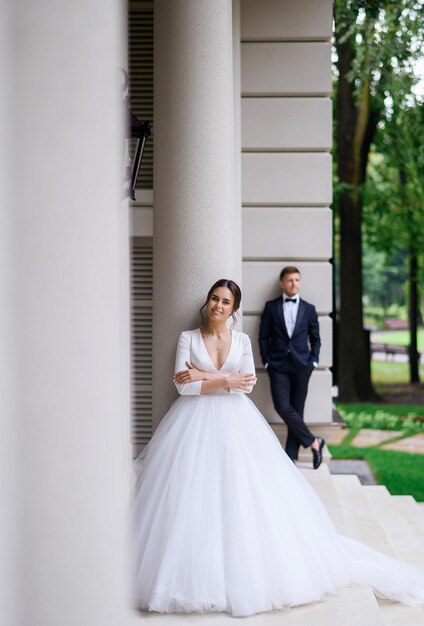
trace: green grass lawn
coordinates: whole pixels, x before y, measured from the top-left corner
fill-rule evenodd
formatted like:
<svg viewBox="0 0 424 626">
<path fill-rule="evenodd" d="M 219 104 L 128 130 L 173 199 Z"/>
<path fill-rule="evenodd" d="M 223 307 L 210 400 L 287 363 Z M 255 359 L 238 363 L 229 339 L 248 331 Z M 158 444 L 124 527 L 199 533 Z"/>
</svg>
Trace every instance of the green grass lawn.
<svg viewBox="0 0 424 626">
<path fill-rule="evenodd" d="M 424 455 L 411 454 L 407 453 L 380 449 L 378 447 L 360 448 L 344 444 L 336 446 L 330 445 L 329 449 L 334 459 L 358 459 L 365 460 L 376 478 L 378 483 L 385 485 L 392 495 L 412 495 L 417 501 L 424 502 Z"/>
<path fill-rule="evenodd" d="M 371 374 L 373 383 L 378 384 L 409 383 L 409 367 L 408 363 L 402 363 L 390 360 L 386 360 L 382 361 L 373 359 L 371 362 Z M 421 380 L 424 380 L 424 366 L 420 365 L 419 371 Z"/>
<path fill-rule="evenodd" d="M 388 317 L 406 320 L 407 318 L 407 311 L 405 307 L 406 306 L 392 305 L 387 309 L 385 311 L 383 308 L 378 306 L 366 305 L 364 308 L 364 316 L 365 320 L 368 320 L 369 325 L 372 326 L 383 327 L 384 320 Z"/>
<path fill-rule="evenodd" d="M 365 412 L 373 416 L 378 412 L 383 411 L 392 415 L 400 417 L 406 417 L 412 413 L 419 416 L 424 416 L 424 404 L 386 404 L 364 403 L 337 403 L 337 408 L 347 412 L 357 414 Z"/>
<path fill-rule="evenodd" d="M 385 343 L 405 346 L 409 345 L 409 330 L 400 330 L 398 331 L 384 331 L 376 332 L 372 334 L 372 341 L 378 343 Z M 418 331 L 418 350 L 424 350 L 424 329 L 420 328 Z"/>
<path fill-rule="evenodd" d="M 353 419 L 351 428 L 340 445 L 328 445 L 334 459 L 355 459 L 366 460 L 378 483 L 385 485 L 392 495 L 411 495 L 418 501 L 424 501 L 424 455 L 382 449 L 378 445 L 364 448 L 360 448 L 351 445 L 351 441 L 359 430 L 359 425 L 355 425 Z M 364 403 L 337 403 L 337 407 L 342 413 L 358 416 L 358 422 L 365 413 L 370 417 L 367 427 L 385 428 L 391 425 L 386 423 L 388 415 L 394 418 L 406 418 L 410 415 L 424 416 L 424 404 L 386 404 Z M 401 422 L 397 423 L 392 429 L 397 430 Z M 381 421 L 382 412 L 387 417 Z M 408 436 L 408 432 L 404 432 L 402 436 Z"/>
<path fill-rule="evenodd" d="M 371 359 L 371 374 L 373 383 L 377 385 L 382 384 L 396 384 L 409 382 L 409 364 L 397 361 L 388 356 L 383 360 Z M 384 343 L 405 346 L 409 344 L 409 330 L 401 330 L 399 331 L 384 331 L 372 333 L 372 341 L 376 343 Z M 418 350 L 424 352 L 424 329 L 420 328 L 418 332 Z M 424 380 L 424 366 L 420 364 L 420 378 Z"/>
</svg>

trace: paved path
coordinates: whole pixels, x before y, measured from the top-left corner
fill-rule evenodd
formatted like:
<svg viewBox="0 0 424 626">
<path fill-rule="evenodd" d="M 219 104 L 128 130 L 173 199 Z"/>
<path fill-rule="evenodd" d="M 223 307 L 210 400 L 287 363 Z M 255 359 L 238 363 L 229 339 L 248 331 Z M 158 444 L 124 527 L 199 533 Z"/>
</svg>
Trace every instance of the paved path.
<svg viewBox="0 0 424 626">
<path fill-rule="evenodd" d="M 383 445 L 382 448 L 385 449 L 395 450 L 417 454 L 424 454 L 424 434 L 420 433 L 406 438 L 401 439 L 401 440 Z"/>
<path fill-rule="evenodd" d="M 418 454 L 424 454 L 424 433 L 421 433 L 385 444 L 384 442 L 403 434 L 403 431 L 395 431 L 371 429 L 361 429 L 356 436 L 351 442 L 351 445 L 358 447 L 367 447 L 378 445 L 382 449 L 392 450 Z M 332 459 L 327 462 L 328 468 L 331 474 L 336 475 L 345 474 L 356 475 L 362 485 L 374 485 L 378 483 L 365 460 L 336 459 Z M 339 445 L 349 432 L 349 429 L 344 428 L 333 434 L 326 442 L 331 445 Z"/>
<path fill-rule="evenodd" d="M 327 464 L 330 473 L 339 475 L 341 474 L 356 475 L 362 485 L 376 485 L 377 482 L 369 467 L 367 462 L 363 460 L 335 460 L 331 459 Z"/>
<path fill-rule="evenodd" d="M 351 445 L 358 447 L 368 447 L 381 444 L 385 441 L 393 438 L 402 436 L 404 434 L 403 431 L 382 430 L 372 429 L 364 429 L 366 428 L 360 430 L 353 440 L 352 439 Z"/>
<path fill-rule="evenodd" d="M 402 363 L 408 363 L 409 359 L 407 354 L 388 354 L 384 352 L 379 352 L 377 351 L 372 353 L 372 359 L 378 361 L 382 361 Z M 420 358 L 420 364 L 423 365 L 424 363 L 424 353 L 421 351 Z"/>
<path fill-rule="evenodd" d="M 352 441 L 350 445 L 358 447 L 368 447 L 378 445 L 383 449 L 402 451 L 417 454 L 424 454 L 424 433 L 420 433 L 386 444 L 384 442 L 402 435 L 404 431 L 397 431 L 370 429 L 361 429 Z M 349 432 L 349 429 L 344 428 L 333 434 L 327 440 L 327 444 L 332 445 L 340 445 Z"/>
</svg>

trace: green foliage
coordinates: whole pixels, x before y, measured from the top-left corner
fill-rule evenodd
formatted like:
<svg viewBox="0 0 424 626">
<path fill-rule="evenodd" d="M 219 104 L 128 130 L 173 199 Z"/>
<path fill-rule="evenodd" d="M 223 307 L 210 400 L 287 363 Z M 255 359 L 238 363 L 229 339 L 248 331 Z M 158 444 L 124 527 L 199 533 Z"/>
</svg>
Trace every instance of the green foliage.
<svg viewBox="0 0 424 626">
<path fill-rule="evenodd" d="M 334 66 L 335 70 L 335 172 L 334 228 L 335 236 L 334 246 L 336 272 L 340 267 L 340 276 L 336 281 L 336 299 L 339 304 L 340 318 L 338 339 L 339 353 L 338 365 L 341 397 L 365 398 L 373 396 L 366 353 L 361 344 L 364 303 L 379 304 L 385 309 L 394 301 L 401 305 L 405 289 L 405 260 L 410 261 L 409 283 L 411 287 L 410 319 L 415 321 L 417 310 L 416 268 L 424 265 L 417 255 L 424 249 L 423 154 L 421 138 L 424 134 L 423 106 L 414 92 L 416 78 L 413 67 L 424 51 L 424 0 L 400 0 L 393 2 L 378 0 L 335 0 Z M 364 221 L 365 246 L 376 252 L 362 273 L 361 225 Z M 411 367 L 411 378 L 416 380 L 415 361 Z M 373 171 L 373 180 L 370 185 L 364 183 Z M 356 342 L 357 350 L 351 350 L 352 340 Z M 374 155 L 368 169 L 370 152 Z"/>
<path fill-rule="evenodd" d="M 397 430 L 402 431 L 408 434 L 414 434 L 424 432 L 424 422 L 415 420 L 416 414 L 410 412 L 408 416 L 401 419 L 397 416 L 382 410 L 377 410 L 373 415 L 366 411 L 358 413 L 348 412 L 341 410 L 340 413 L 347 426 L 352 429 L 359 429 L 364 428 L 382 430 Z"/>
<path fill-rule="evenodd" d="M 334 72 L 338 77 L 340 70 L 340 59 L 336 56 L 343 52 L 342 47 L 351 48 L 348 79 L 355 85 L 358 103 L 363 96 L 362 87 L 369 82 L 372 99 L 371 110 L 382 112 L 390 106 L 390 99 L 396 102 L 410 94 L 416 80 L 413 69 L 415 61 L 422 56 L 422 47 L 424 23 L 424 0 L 400 0 L 390 2 L 382 0 L 335 0 L 334 6 L 336 47 Z"/>
<path fill-rule="evenodd" d="M 367 246 L 375 251 L 369 255 L 377 262 L 374 268 L 368 268 L 372 276 L 380 271 L 382 285 L 387 282 L 387 267 L 390 267 L 394 285 L 402 285 L 402 278 L 406 284 L 405 267 L 406 254 L 413 253 L 418 255 L 418 265 L 421 269 L 421 279 L 424 278 L 423 264 L 424 236 L 424 148 L 421 140 L 424 135 L 424 104 L 420 102 L 411 94 L 401 93 L 397 94 L 397 100 L 393 99 L 390 109 L 386 109 L 376 136 L 375 151 L 371 154 L 366 182 L 364 187 L 363 224 Z M 384 306 L 387 301 L 382 294 L 382 290 L 374 289 L 375 278 L 368 286 L 373 297 L 377 296 L 380 303 Z"/>
<path fill-rule="evenodd" d="M 395 404 L 349 403 L 336 405 L 351 430 L 347 435 L 341 445 L 330 445 L 329 449 L 334 459 L 358 459 L 367 461 L 373 473 L 380 484 L 384 484 L 392 494 L 409 494 L 419 501 L 424 501 L 424 455 L 406 453 L 382 449 L 379 445 L 363 448 L 359 448 L 349 444 L 360 428 L 375 428 L 381 430 L 390 430 L 401 431 L 403 438 L 417 433 L 424 432 L 424 423 L 413 419 L 413 415 L 424 416 L 424 404 Z"/>
<path fill-rule="evenodd" d="M 398 252 L 391 255 L 385 253 L 370 246 L 366 238 L 363 245 L 363 282 L 365 306 L 366 314 L 369 310 L 367 306 L 368 303 L 378 305 L 382 307 L 382 322 L 387 317 L 389 308 L 394 304 L 401 306 L 405 304 L 405 291 L 404 286 L 407 279 L 406 264 L 406 256 L 404 251 Z"/>
<path fill-rule="evenodd" d="M 424 482 L 422 477 L 424 476 L 424 455 L 406 453 L 375 448 L 359 448 L 349 445 L 341 445 L 337 446 L 329 446 L 330 451 L 334 459 L 358 459 L 367 461 L 371 470 L 379 483 L 385 485 L 391 494 L 396 495 L 411 495 L 418 501 L 424 501 Z"/>
<path fill-rule="evenodd" d="M 350 67 L 348 78 L 355 88 L 358 109 L 352 113 L 357 118 L 361 107 L 365 106 L 364 93 L 369 81 L 369 117 L 374 115 L 377 120 L 375 138 L 372 144 L 365 185 L 353 185 L 338 179 L 335 166 L 334 187 L 334 209 L 337 214 L 339 197 L 347 191 L 352 197 L 360 195 L 363 201 L 364 251 L 364 293 L 374 302 L 386 308 L 389 301 L 401 304 L 401 294 L 406 282 L 405 266 L 406 254 L 412 232 L 416 245 L 424 249 L 424 194 L 423 190 L 424 172 L 424 149 L 421 141 L 424 134 L 424 107 L 414 92 L 414 86 L 417 81 L 413 65 L 424 55 L 424 0 L 400 0 L 393 2 L 378 0 L 334 0 L 336 48 L 334 52 L 334 73 L 337 79 L 342 67 Z M 399 184 L 399 166 L 404 167 L 406 184 Z M 341 65 L 340 54 L 351 54 L 350 63 Z M 339 248 L 337 218 L 335 222 L 336 254 Z M 338 92 L 338 80 L 334 81 L 335 100 Z M 358 119 L 351 119 L 351 129 L 355 129 Z M 337 145 L 335 140 L 335 165 L 338 160 Z M 334 120 L 336 132 L 338 122 L 336 114 Z"/>
<path fill-rule="evenodd" d="M 374 304 L 370 304 L 367 300 L 371 301 L 367 293 L 364 296 L 365 305 L 364 303 L 364 313 L 365 319 L 364 323 L 365 327 L 374 327 L 383 330 L 385 329 L 385 320 L 389 317 L 405 320 L 407 319 L 407 312 L 404 304 L 394 303 L 393 302 L 387 307 L 383 307 L 382 305 Z M 404 299 L 404 293 L 402 289 L 401 299 Z"/>
<path fill-rule="evenodd" d="M 424 404 L 390 404 L 378 403 L 380 404 L 372 403 L 337 403 L 337 407 L 339 411 L 349 412 L 355 414 L 365 412 L 371 415 L 375 415 L 379 411 L 383 411 L 391 415 L 401 417 L 407 417 L 413 414 L 420 416 L 424 416 Z"/>
<path fill-rule="evenodd" d="M 376 148 L 379 152 L 371 154 L 367 180 L 364 190 L 364 226 L 368 243 L 376 250 L 391 254 L 404 251 L 413 244 L 416 249 L 424 248 L 424 149 L 421 139 L 424 135 L 424 105 L 410 95 L 407 100 L 394 103 L 390 111 L 386 112 L 376 136 Z"/>
</svg>

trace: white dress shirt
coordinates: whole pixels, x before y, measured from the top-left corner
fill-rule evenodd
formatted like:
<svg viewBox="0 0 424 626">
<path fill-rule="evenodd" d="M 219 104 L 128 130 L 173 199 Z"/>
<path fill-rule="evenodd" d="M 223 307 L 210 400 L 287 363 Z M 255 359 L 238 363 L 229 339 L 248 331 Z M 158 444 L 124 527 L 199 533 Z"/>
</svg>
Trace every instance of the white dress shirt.
<svg viewBox="0 0 424 626">
<path fill-rule="evenodd" d="M 285 294 L 282 295 L 282 299 L 283 313 L 286 326 L 289 337 L 292 336 L 295 325 L 299 307 L 299 302 L 300 298 L 299 293 L 292 297 Z M 296 302 L 285 302 L 289 298 L 291 301 L 293 298 Z"/>
</svg>

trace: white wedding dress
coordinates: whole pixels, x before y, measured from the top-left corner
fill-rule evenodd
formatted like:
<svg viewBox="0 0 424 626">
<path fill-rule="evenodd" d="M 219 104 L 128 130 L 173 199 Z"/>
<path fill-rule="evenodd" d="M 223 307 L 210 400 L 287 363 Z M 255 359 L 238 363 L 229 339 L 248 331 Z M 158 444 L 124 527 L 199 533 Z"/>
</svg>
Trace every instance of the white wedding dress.
<svg viewBox="0 0 424 626">
<path fill-rule="evenodd" d="M 321 502 L 303 475 L 287 456 L 266 420 L 243 392 L 219 392 L 200 396 L 201 381 L 177 386 L 180 396 L 165 415 L 150 442 L 135 462 L 138 478 L 134 499 L 135 602 L 140 609 L 169 613 L 226 611 L 234 616 L 243 616 L 315 601 L 343 586 L 355 583 L 371 585 L 378 595 L 412 604 L 424 604 L 424 571 L 386 556 L 358 542 L 338 534 Z M 182 333 L 179 340 L 175 371 L 186 369 L 186 361 L 205 371 L 216 372 L 200 333 L 198 329 Z M 233 331 L 230 351 L 220 371 L 225 375 L 237 371 L 252 373 L 254 369 L 250 339 L 245 333 Z"/>
</svg>

